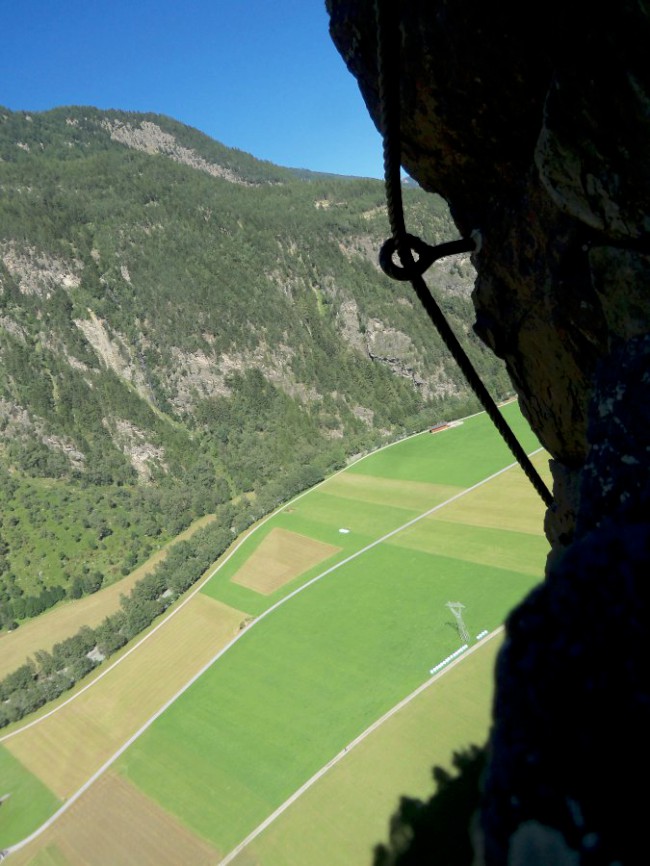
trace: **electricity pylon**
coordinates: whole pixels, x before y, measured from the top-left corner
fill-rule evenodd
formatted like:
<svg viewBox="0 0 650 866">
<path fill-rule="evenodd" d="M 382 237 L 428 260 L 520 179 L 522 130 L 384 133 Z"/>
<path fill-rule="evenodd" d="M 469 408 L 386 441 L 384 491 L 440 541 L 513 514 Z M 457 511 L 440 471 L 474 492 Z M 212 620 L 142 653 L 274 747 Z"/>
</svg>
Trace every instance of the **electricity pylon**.
<svg viewBox="0 0 650 866">
<path fill-rule="evenodd" d="M 465 607 L 465 605 L 459 602 L 448 602 L 446 605 L 454 615 L 457 621 L 459 635 L 462 643 L 469 643 L 470 639 L 470 636 L 466 626 L 463 620 L 462 611 Z"/>
</svg>

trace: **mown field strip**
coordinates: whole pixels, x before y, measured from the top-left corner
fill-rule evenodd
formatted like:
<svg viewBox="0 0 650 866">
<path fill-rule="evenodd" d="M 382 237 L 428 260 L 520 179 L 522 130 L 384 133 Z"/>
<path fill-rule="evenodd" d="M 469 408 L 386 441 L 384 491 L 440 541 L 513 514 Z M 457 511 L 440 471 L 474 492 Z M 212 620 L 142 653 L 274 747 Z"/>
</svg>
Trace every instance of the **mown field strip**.
<svg viewBox="0 0 650 866">
<path fill-rule="evenodd" d="M 170 624 L 166 632 L 159 632 L 123 665 L 112 670 L 103 687 L 89 690 L 43 724 L 6 743 L 6 748 L 60 798 L 68 798 L 120 748 L 159 707 L 175 695 L 200 664 L 212 657 L 237 634 L 243 615 L 205 596 L 197 595 Z"/>
<path fill-rule="evenodd" d="M 329 545 L 306 536 L 275 526 L 265 537 L 262 542 L 252 553 L 244 565 L 231 580 L 264 595 L 269 595 L 313 567 L 319 566 L 324 561 L 339 553 L 341 548 L 333 545 Z"/>
<path fill-rule="evenodd" d="M 76 796 L 89 778 L 97 778 L 97 772 L 123 743 L 194 673 L 198 665 L 231 639 L 238 630 L 242 615 L 206 597 L 198 596 L 173 620 L 168 631 L 158 633 L 123 665 L 113 669 L 101 688 L 92 689 L 43 724 L 29 730 L 0 748 L 0 785 L 9 768 L 16 777 L 9 788 L 11 796 L 0 812 L 0 848 L 8 846 L 26 836 L 59 809 L 63 798 Z"/>
</svg>

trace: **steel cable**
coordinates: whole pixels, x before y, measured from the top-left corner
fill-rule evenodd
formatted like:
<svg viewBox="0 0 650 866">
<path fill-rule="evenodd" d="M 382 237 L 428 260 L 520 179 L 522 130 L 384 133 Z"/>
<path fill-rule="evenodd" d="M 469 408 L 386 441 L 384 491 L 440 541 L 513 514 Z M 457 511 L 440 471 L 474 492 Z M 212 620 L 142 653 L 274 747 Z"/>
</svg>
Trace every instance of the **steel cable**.
<svg viewBox="0 0 650 866">
<path fill-rule="evenodd" d="M 547 507 L 553 506 L 553 498 L 519 441 L 505 420 L 430 291 L 422 275 L 434 261 L 448 255 L 476 249 L 473 239 L 463 239 L 432 247 L 407 233 L 403 207 L 401 177 L 401 97 L 400 93 L 401 65 L 399 3 L 394 0 L 375 0 L 377 39 L 378 88 L 381 111 L 381 123 L 387 208 L 392 237 L 382 247 L 380 262 L 385 272 L 393 278 L 410 282 L 419 300 L 479 401 L 531 483 Z M 396 265 L 393 258 L 396 252 L 402 267 Z"/>
</svg>

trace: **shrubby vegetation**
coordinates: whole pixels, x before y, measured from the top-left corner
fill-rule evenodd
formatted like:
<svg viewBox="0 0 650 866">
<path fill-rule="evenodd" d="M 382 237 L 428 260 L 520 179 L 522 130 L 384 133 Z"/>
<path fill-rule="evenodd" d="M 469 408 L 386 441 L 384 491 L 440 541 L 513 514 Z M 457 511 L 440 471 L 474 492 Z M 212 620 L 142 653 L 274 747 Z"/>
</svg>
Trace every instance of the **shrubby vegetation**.
<svg viewBox="0 0 650 866">
<path fill-rule="evenodd" d="M 75 599 L 94 592 L 131 572 L 156 550 L 187 527 L 195 518 L 215 512 L 218 506 L 230 499 L 229 486 L 202 472 L 198 462 L 187 476 L 187 485 L 138 486 L 94 485 L 33 477 L 28 478 L 0 469 L 0 625 L 14 629 L 20 621 L 42 612 L 65 598 Z"/>
</svg>

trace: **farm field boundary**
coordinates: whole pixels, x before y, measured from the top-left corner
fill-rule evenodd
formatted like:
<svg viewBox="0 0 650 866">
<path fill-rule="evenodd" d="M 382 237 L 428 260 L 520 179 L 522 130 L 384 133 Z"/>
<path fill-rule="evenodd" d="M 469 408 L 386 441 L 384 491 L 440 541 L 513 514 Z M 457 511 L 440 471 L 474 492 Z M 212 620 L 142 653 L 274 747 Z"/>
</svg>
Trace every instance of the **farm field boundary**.
<svg viewBox="0 0 650 866">
<path fill-rule="evenodd" d="M 184 864 L 195 866 L 212 866 L 219 862 L 220 854 L 215 848 L 197 837 L 122 778 L 108 771 L 97 783 L 83 800 L 61 819 L 60 825 L 46 835 L 43 846 L 38 853 L 28 850 L 18 852 L 7 861 L 18 866 L 29 863 L 33 866 L 86 866 L 101 852 L 102 863 L 118 866 L 149 864 L 160 866 L 178 866 Z"/>
<path fill-rule="evenodd" d="M 255 627 L 266 620 L 268 614 L 280 608 L 285 602 L 301 593 L 303 589 L 313 585 L 327 575 L 331 574 L 343 566 L 347 566 L 356 561 L 363 554 L 370 554 L 371 550 L 374 554 L 378 545 L 392 537 L 398 532 L 406 527 L 411 527 L 443 507 L 444 503 L 438 503 L 430 509 L 395 528 L 350 554 L 297 587 L 293 589 L 262 612 L 255 622 Z M 224 649 L 220 651 L 193 677 L 154 715 L 136 733 L 132 738 L 101 767 L 99 771 L 93 778 L 99 778 L 102 772 L 113 765 L 114 761 L 126 751 L 127 747 L 135 742 L 162 714 L 169 707 L 189 688 L 195 683 L 204 672 L 211 668 L 215 661 L 224 654 L 225 649 L 229 649 L 237 644 L 241 638 L 246 637 L 254 629 L 249 628 L 241 632 Z M 499 476 L 510 467 L 504 467 L 494 473 L 448 499 L 447 504 L 452 502 L 480 487 L 488 481 Z M 294 502 L 312 492 L 306 490 L 301 496 L 296 498 Z M 81 789 L 71 797 L 72 800 L 81 795 Z M 197 592 L 201 587 L 196 587 L 193 594 Z M 367 567 L 354 565 L 358 569 Z M 82 787 L 87 789 L 90 782 Z M 368 568 L 372 569 L 373 565 L 369 563 Z M 392 443 L 390 447 L 401 443 Z M 209 578 L 203 581 L 203 587 Z M 223 850 L 223 845 L 216 846 Z M 219 569 L 212 571 L 211 576 Z M 253 631 L 257 633 L 257 626 Z M 376 455 L 367 455 L 371 457 L 375 457 Z M 274 516 L 270 515 L 267 520 Z"/>
<path fill-rule="evenodd" d="M 50 818 L 25 839 L 7 847 L 10 852 L 16 851 L 35 839 L 61 816 L 130 748 L 154 723 L 173 704 L 210 668 L 248 632 L 263 621 L 272 613 L 291 599 L 329 574 L 372 550 L 395 535 L 400 531 L 413 525 L 429 516 L 439 509 L 444 507 L 445 503 L 441 503 L 419 516 L 409 521 L 403 526 L 390 532 L 338 563 L 330 567 L 277 602 L 268 609 L 244 631 L 240 631 L 226 646 L 221 649 L 196 673 L 118 749 L 114 753 L 102 766 L 76 790 Z M 510 464 L 482 481 L 453 496 L 448 502 L 452 502 L 480 487 L 517 465 Z M 27 742 L 20 753 L 28 756 L 32 746 Z"/>
<path fill-rule="evenodd" d="M 123 665 L 112 669 L 102 688 L 91 689 L 40 725 L 7 742 L 4 747 L 60 798 L 70 797 L 164 702 L 172 697 L 194 672 L 199 664 L 212 657 L 238 633 L 243 614 L 205 596 L 198 595 L 174 618 L 167 631 L 158 633 Z"/>
</svg>

